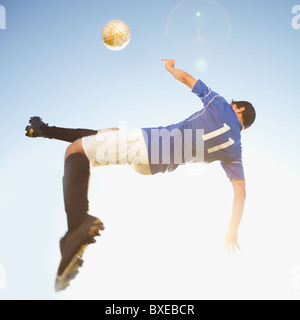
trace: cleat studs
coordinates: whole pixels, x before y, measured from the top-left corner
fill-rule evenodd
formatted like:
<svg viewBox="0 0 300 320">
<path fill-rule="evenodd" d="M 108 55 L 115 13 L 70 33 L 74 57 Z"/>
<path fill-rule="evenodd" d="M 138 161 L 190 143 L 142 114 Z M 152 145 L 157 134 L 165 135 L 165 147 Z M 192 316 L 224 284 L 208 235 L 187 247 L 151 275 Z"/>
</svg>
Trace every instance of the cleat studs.
<svg viewBox="0 0 300 320">
<path fill-rule="evenodd" d="M 77 267 L 82 267 L 84 262 L 85 261 L 81 258 L 79 256 L 75 264 Z"/>
<path fill-rule="evenodd" d="M 74 280 L 79 273 L 79 271 L 77 270 L 73 272 L 68 275 L 67 278 L 68 281 Z"/>
<path fill-rule="evenodd" d="M 96 240 L 92 238 L 90 238 L 88 242 L 90 244 L 95 244 L 96 242 Z"/>
<path fill-rule="evenodd" d="M 104 226 L 102 221 L 98 220 L 99 221 L 94 221 L 94 225 L 98 227 L 100 230 L 104 230 Z"/>
<path fill-rule="evenodd" d="M 99 229 L 93 229 L 95 230 L 91 230 L 90 235 L 92 238 L 96 237 L 100 237 L 101 235 L 99 231 Z"/>
</svg>

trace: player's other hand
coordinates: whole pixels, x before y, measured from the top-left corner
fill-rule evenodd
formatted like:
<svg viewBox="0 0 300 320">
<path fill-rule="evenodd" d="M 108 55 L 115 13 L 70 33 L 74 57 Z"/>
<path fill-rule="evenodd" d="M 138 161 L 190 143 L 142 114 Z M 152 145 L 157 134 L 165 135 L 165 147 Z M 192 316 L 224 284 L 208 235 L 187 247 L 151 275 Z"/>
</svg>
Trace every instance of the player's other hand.
<svg viewBox="0 0 300 320">
<path fill-rule="evenodd" d="M 167 70 L 169 70 L 175 68 L 175 60 L 173 59 L 163 59 L 162 62 L 165 62 L 165 66 Z"/>
<path fill-rule="evenodd" d="M 238 233 L 236 232 L 227 231 L 223 237 L 224 243 L 225 252 L 229 254 L 231 254 L 233 251 L 234 255 L 236 252 L 241 250 L 238 244 Z"/>
</svg>

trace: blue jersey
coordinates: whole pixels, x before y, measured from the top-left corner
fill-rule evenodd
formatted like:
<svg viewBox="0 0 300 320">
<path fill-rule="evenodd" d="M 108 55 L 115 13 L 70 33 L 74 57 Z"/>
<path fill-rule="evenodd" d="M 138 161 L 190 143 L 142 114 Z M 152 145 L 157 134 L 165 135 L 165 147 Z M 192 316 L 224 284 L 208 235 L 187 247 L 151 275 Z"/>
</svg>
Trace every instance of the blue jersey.
<svg viewBox="0 0 300 320">
<path fill-rule="evenodd" d="M 149 161 L 152 174 L 163 173 L 167 171 L 172 172 L 180 165 L 188 163 L 204 162 L 209 163 L 219 160 L 229 179 L 234 178 L 245 181 L 242 159 L 241 132 L 243 127 L 231 105 L 221 96 L 209 89 L 200 79 L 191 91 L 203 100 L 204 108 L 187 119 L 179 123 L 165 127 L 147 128 L 143 129 L 144 136 L 147 144 Z"/>
</svg>

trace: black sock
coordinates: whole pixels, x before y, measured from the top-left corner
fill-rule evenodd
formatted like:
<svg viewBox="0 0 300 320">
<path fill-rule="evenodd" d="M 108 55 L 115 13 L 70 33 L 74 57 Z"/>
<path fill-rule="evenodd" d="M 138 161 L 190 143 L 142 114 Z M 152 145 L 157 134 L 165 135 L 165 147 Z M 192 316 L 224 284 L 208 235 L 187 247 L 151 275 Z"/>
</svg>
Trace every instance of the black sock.
<svg viewBox="0 0 300 320">
<path fill-rule="evenodd" d="M 46 138 L 60 140 L 72 143 L 79 139 L 87 136 L 96 135 L 98 131 L 87 129 L 72 129 L 53 127 L 49 127 L 48 125 L 44 125 L 41 129 Z"/>
<path fill-rule="evenodd" d="M 76 153 L 71 155 L 65 160 L 65 165 L 63 181 L 63 186 L 65 209 L 67 216 L 68 228 L 69 232 L 75 230 L 83 221 L 88 213 L 89 209 L 88 193 L 90 176 L 90 167 L 88 158 L 84 154 L 80 153 Z"/>
</svg>

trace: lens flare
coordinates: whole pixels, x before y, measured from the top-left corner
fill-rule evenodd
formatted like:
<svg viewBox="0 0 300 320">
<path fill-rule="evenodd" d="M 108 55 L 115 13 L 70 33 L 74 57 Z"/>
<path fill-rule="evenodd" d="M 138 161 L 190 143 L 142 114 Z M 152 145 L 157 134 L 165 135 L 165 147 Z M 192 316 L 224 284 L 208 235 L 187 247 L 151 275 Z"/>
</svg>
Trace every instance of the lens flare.
<svg viewBox="0 0 300 320">
<path fill-rule="evenodd" d="M 199 73 L 203 73 L 207 72 L 208 68 L 208 64 L 206 60 L 204 59 L 197 59 L 196 63 L 195 64 L 195 68 Z"/>
<path fill-rule="evenodd" d="M 209 53 L 221 49 L 226 44 L 230 37 L 231 33 L 231 22 L 228 14 L 221 4 L 214 0 L 182 0 L 173 8 L 168 17 L 166 30 L 168 39 L 174 46 L 188 50 Z"/>
</svg>

